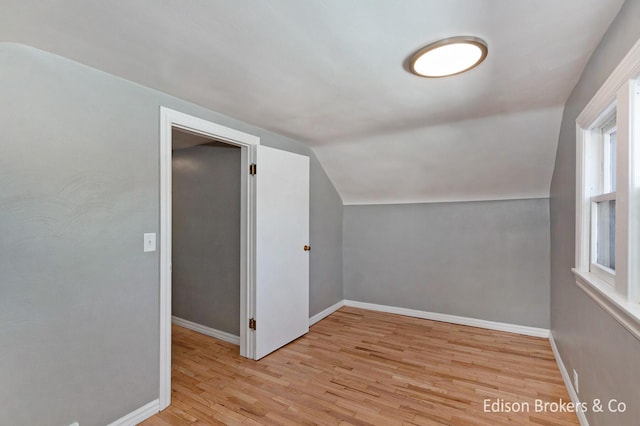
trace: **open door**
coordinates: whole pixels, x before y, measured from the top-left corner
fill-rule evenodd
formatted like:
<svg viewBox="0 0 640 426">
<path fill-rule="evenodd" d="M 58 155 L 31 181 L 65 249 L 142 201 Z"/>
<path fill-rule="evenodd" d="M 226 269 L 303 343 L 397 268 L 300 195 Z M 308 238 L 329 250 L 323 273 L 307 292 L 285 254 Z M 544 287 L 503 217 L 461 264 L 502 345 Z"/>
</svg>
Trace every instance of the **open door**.
<svg viewBox="0 0 640 426">
<path fill-rule="evenodd" d="M 254 319 L 255 359 L 259 359 L 308 332 L 309 326 L 309 157 L 263 146 L 257 146 L 256 198 L 256 220 L 255 225 L 256 247 L 255 314 Z"/>
</svg>

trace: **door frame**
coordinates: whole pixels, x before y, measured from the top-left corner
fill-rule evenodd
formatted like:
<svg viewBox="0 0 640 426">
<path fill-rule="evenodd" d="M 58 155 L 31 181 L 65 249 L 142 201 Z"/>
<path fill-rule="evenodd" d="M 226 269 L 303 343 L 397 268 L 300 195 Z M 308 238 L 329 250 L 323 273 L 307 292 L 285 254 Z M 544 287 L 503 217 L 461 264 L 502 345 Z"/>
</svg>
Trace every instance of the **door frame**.
<svg viewBox="0 0 640 426">
<path fill-rule="evenodd" d="M 160 342 L 160 354 L 159 407 L 161 411 L 168 407 L 171 401 L 171 306 L 172 287 L 171 278 L 172 204 L 172 129 L 175 128 L 215 139 L 241 148 L 241 223 L 240 324 L 240 355 L 253 359 L 255 355 L 254 340 L 248 330 L 248 318 L 255 310 L 255 181 L 249 178 L 249 167 L 255 160 L 256 152 L 255 147 L 261 143 L 259 137 L 161 106 L 160 111 L 160 286 L 159 302 Z"/>
</svg>

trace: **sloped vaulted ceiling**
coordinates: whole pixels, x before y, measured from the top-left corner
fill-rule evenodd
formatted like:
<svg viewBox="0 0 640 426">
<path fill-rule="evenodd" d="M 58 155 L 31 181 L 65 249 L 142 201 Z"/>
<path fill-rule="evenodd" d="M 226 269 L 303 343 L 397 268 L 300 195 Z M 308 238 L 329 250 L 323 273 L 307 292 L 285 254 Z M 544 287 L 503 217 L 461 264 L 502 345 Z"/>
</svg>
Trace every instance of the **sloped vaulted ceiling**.
<svg viewBox="0 0 640 426">
<path fill-rule="evenodd" d="M 548 196 L 563 105 L 594 48 L 621 7 L 623 0 L 252 0 L 147 0 L 121 1 L 71 0 L 3 0 L 0 16 L 0 41 L 19 42 L 52 52 L 305 142 L 313 148 L 346 204 L 522 198 Z M 413 51 L 433 41 L 455 35 L 473 35 L 485 39 L 489 46 L 489 58 L 472 72 L 444 79 L 423 79 L 405 72 L 403 63 Z"/>
</svg>

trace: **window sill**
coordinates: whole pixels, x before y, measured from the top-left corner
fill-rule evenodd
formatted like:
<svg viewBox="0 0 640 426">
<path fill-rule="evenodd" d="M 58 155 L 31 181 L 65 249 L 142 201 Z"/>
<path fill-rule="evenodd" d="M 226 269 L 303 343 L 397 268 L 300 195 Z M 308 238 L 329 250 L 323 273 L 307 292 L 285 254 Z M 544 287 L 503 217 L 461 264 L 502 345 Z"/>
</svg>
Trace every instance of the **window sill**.
<svg viewBox="0 0 640 426">
<path fill-rule="evenodd" d="M 614 289 L 608 284 L 593 274 L 588 272 L 582 272 L 573 268 L 572 271 L 576 278 L 576 284 L 597 303 L 640 341 L 640 305 L 630 303 L 616 293 Z"/>
</svg>

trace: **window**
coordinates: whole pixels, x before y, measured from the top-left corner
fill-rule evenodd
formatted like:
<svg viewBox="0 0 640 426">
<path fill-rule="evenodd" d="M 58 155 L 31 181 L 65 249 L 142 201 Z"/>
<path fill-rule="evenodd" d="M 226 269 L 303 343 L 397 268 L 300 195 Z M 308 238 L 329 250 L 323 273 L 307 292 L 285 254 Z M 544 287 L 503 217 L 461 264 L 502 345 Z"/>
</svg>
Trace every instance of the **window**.
<svg viewBox="0 0 640 426">
<path fill-rule="evenodd" d="M 588 150 L 592 157 L 589 163 L 593 169 L 588 171 L 594 176 L 592 187 L 588 189 L 591 193 L 591 201 L 590 220 L 591 224 L 590 241 L 591 261 L 589 270 L 611 285 L 615 283 L 615 229 L 616 217 L 615 212 L 616 198 L 616 121 L 614 116 L 601 128 L 597 128 L 591 131 L 590 143 L 595 144 Z"/>
<path fill-rule="evenodd" d="M 576 190 L 576 265 L 573 270 L 577 285 L 638 338 L 640 338 L 640 70 L 640 40 L 620 64 L 576 120 L 577 145 Z"/>
</svg>

